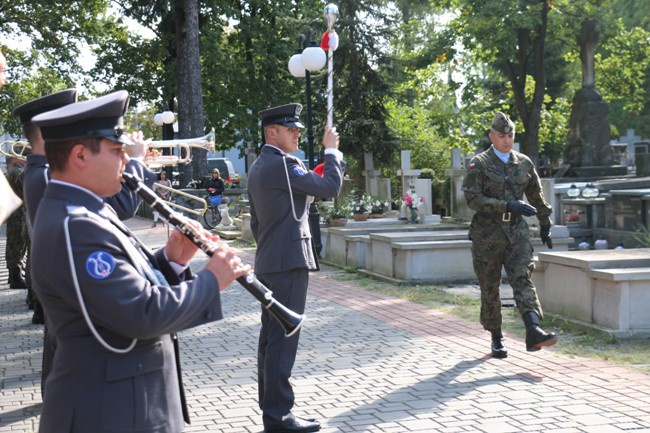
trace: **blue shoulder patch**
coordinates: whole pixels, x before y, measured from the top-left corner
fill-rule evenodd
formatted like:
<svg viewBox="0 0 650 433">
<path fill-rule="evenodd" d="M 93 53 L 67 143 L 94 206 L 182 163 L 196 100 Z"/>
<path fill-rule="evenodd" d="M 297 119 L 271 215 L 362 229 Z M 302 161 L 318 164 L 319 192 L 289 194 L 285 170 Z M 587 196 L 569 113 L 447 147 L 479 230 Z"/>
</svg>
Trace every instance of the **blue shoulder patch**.
<svg viewBox="0 0 650 433">
<path fill-rule="evenodd" d="M 293 169 L 294 175 L 298 176 L 299 177 L 304 175 L 307 173 L 301 166 L 297 165 L 295 165 Z"/>
<path fill-rule="evenodd" d="M 116 267 L 116 261 L 112 255 L 103 251 L 96 251 L 89 255 L 86 261 L 86 270 L 91 277 L 98 280 L 104 279 L 111 275 Z"/>
</svg>

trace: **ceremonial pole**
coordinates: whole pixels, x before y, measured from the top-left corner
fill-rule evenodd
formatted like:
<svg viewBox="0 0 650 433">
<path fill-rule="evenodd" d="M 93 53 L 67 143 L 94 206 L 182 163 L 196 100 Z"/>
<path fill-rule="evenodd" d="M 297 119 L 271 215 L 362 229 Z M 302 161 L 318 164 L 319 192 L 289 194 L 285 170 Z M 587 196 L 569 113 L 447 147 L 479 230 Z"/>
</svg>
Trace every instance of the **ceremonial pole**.
<svg viewBox="0 0 650 433">
<path fill-rule="evenodd" d="M 333 53 L 338 46 L 339 39 L 337 34 L 334 30 L 333 27 L 339 14 L 338 7 L 334 4 L 331 3 L 325 6 L 324 15 L 328 30 L 323 34 L 321 42 L 321 48 L 327 52 L 328 77 L 327 78 L 327 125 L 329 128 L 333 127 Z"/>
</svg>

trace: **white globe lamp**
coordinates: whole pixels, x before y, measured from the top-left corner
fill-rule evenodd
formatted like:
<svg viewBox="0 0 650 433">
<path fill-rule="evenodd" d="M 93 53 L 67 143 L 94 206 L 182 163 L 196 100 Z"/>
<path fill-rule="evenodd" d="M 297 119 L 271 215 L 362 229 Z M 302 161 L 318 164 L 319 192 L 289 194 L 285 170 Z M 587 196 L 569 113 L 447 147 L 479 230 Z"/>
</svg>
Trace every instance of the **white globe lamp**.
<svg viewBox="0 0 650 433">
<path fill-rule="evenodd" d="M 325 66 L 327 59 L 326 53 L 322 48 L 318 47 L 309 47 L 304 50 L 303 49 L 302 58 L 303 67 L 311 72 L 317 71 L 321 69 Z"/>
<path fill-rule="evenodd" d="M 173 124 L 175 119 L 174 113 L 172 111 L 166 110 L 168 111 L 164 111 L 161 115 L 162 121 L 164 124 Z"/>
<path fill-rule="evenodd" d="M 305 71 L 305 66 L 303 65 L 302 56 L 301 54 L 294 54 L 290 59 L 288 63 L 288 68 L 290 72 L 294 77 L 299 78 L 303 78 L 306 76 Z"/>
</svg>

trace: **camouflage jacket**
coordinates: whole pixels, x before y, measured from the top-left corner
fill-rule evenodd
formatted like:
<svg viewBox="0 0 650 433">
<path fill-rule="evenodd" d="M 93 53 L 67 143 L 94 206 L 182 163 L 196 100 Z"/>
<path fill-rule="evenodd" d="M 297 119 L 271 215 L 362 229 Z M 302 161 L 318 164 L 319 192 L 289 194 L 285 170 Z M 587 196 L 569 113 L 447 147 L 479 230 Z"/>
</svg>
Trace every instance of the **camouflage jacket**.
<svg viewBox="0 0 650 433">
<path fill-rule="evenodd" d="M 23 186 L 24 172 L 24 168 L 16 164 L 15 163 L 11 169 L 8 172 L 6 177 L 9 184 L 16 195 L 22 200 L 23 198 Z"/>
<path fill-rule="evenodd" d="M 525 196 L 530 204 L 537 209 L 537 216 L 541 226 L 551 226 L 549 217 L 552 211 L 551 206 L 545 201 L 539 177 L 531 160 L 526 155 L 512 150 L 510 160 L 506 163 L 499 159 L 491 148 L 475 156 L 468 165 L 462 187 L 469 207 L 476 211 L 487 213 L 507 213 L 507 202 L 511 200 L 522 200 Z"/>
<path fill-rule="evenodd" d="M 14 192 L 22 201 L 24 199 L 23 194 L 24 167 L 14 164 L 12 168 L 7 172 L 7 181 Z M 10 215 L 8 219 L 14 222 L 14 223 L 19 220 L 22 221 L 24 217 L 24 203 Z"/>
</svg>

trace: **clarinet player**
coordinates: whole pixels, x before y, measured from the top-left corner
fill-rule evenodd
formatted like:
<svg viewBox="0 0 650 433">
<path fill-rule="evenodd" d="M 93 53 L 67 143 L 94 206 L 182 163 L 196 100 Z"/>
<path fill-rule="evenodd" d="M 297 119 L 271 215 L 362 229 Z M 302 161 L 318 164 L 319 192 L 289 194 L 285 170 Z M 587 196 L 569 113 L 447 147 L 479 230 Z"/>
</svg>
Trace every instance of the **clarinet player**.
<svg viewBox="0 0 650 433">
<path fill-rule="evenodd" d="M 177 230 L 173 230 L 165 247 L 152 254 L 101 199 L 120 192 L 122 175 L 129 158 L 124 149 L 133 142 L 123 133 L 123 117 L 128 105 L 128 91 L 118 91 L 93 100 L 76 103 L 35 116 L 32 120 L 42 133 L 52 176 L 36 214 L 32 239 L 35 288 L 44 308 L 48 327 L 58 343 L 52 370 L 45 387 L 39 433 L 106 433 L 110 432 L 179 433 L 189 418 L 182 385 L 176 331 L 222 319 L 220 292 L 233 281 L 251 271 L 230 248 L 220 243 L 203 269 L 194 275 L 188 265 L 198 248 Z"/>
</svg>

